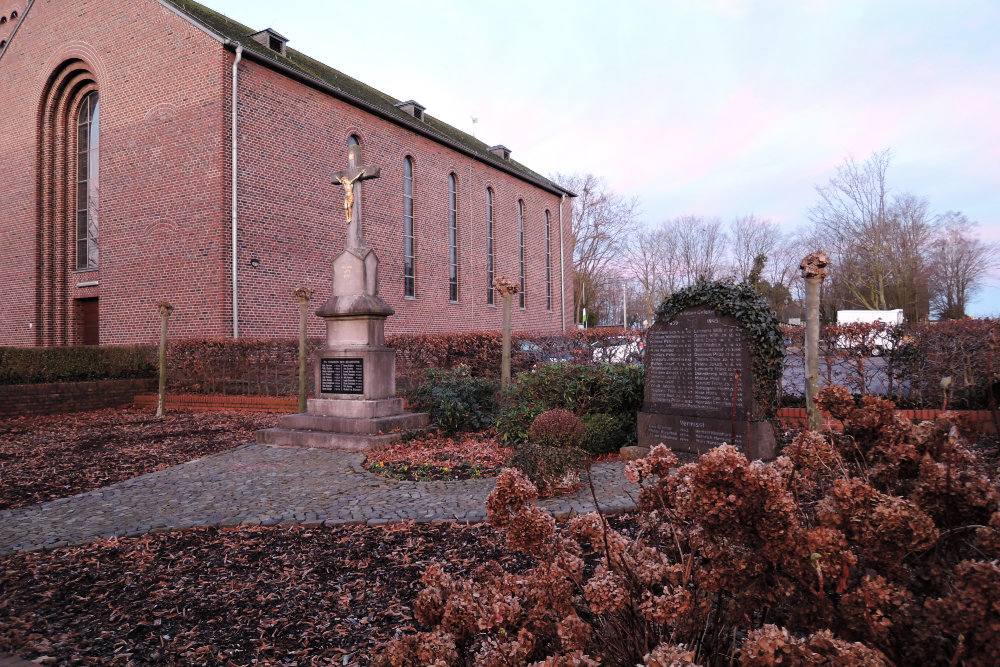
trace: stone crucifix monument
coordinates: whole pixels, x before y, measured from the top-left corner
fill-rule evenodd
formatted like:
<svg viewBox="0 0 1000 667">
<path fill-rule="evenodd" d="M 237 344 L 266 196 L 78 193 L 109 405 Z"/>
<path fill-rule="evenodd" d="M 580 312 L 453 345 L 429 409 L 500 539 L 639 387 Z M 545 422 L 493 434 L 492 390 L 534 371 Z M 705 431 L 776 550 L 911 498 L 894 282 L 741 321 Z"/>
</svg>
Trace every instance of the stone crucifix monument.
<svg viewBox="0 0 1000 667">
<path fill-rule="evenodd" d="M 263 444 L 354 450 L 378 449 L 401 437 L 403 431 L 424 428 L 430 423 L 427 413 L 408 413 L 403 410 L 403 400 L 395 396 L 395 352 L 384 344 L 384 321 L 395 312 L 378 294 L 378 259 L 374 251 L 365 246 L 362 230 L 361 203 L 361 181 L 380 177 L 380 167 L 363 164 L 361 146 L 350 146 L 348 169 L 334 173 L 334 182 L 344 186 L 347 230 L 345 248 L 333 260 L 333 280 L 331 296 L 315 313 L 326 321 L 326 346 L 319 351 L 315 360 L 316 398 L 308 400 L 306 413 L 282 417 L 279 427 L 257 431 L 257 442 Z"/>
</svg>

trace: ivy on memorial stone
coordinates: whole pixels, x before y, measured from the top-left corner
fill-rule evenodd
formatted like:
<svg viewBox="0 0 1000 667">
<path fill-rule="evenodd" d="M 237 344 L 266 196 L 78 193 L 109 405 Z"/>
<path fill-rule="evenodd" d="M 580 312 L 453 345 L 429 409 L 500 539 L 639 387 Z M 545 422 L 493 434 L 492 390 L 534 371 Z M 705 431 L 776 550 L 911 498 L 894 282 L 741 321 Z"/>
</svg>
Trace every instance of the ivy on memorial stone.
<svg viewBox="0 0 1000 667">
<path fill-rule="evenodd" d="M 663 300 L 656 312 L 656 322 L 665 324 L 673 320 L 676 315 L 687 308 L 702 306 L 711 308 L 721 315 L 727 315 L 736 319 L 750 348 L 753 361 L 754 383 L 754 399 L 763 414 L 753 416 L 758 419 L 775 418 L 777 408 L 776 394 L 782 376 L 785 351 L 782 336 L 777 318 L 760 293 L 749 284 L 729 281 L 710 281 L 700 280 L 693 285 L 678 291 Z"/>
</svg>

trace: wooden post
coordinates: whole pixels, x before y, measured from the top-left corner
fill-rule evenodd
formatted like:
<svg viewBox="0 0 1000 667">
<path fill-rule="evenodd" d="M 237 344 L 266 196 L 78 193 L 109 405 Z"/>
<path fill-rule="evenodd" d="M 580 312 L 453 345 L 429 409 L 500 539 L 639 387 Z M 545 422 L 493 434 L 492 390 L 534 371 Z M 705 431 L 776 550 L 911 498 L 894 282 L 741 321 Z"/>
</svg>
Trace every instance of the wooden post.
<svg viewBox="0 0 1000 667">
<path fill-rule="evenodd" d="M 505 392 L 511 381 L 511 332 L 512 326 L 511 317 L 512 297 L 520 291 L 519 284 L 504 277 L 497 277 L 494 281 L 493 286 L 503 296 L 503 319 L 502 344 L 501 390 Z"/>
<path fill-rule="evenodd" d="M 157 305 L 161 320 L 159 355 L 159 373 L 158 396 L 157 407 L 155 417 L 162 418 L 165 412 L 166 366 L 166 345 L 168 325 L 168 319 L 174 307 L 168 301 L 161 301 Z"/>
<path fill-rule="evenodd" d="M 299 356 L 298 363 L 299 367 L 298 382 L 298 413 L 307 413 L 307 392 L 306 379 L 307 357 L 307 317 L 308 305 L 314 290 L 307 286 L 299 286 L 293 291 L 299 302 L 300 317 Z"/>
<path fill-rule="evenodd" d="M 815 397 L 819 390 L 819 339 L 820 327 L 819 320 L 820 288 L 826 274 L 825 267 L 829 265 L 829 257 L 822 251 L 816 251 L 805 257 L 799 265 L 806 283 L 806 325 L 805 348 L 805 370 L 806 398 L 809 430 L 822 430 L 822 414 L 815 402 Z"/>
</svg>

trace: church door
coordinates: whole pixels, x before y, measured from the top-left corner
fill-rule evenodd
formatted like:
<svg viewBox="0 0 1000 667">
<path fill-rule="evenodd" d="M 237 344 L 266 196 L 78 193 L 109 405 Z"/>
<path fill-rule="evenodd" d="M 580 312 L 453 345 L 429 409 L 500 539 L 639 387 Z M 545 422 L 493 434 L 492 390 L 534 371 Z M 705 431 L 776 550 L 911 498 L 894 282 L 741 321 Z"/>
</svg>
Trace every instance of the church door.
<svg viewBox="0 0 1000 667">
<path fill-rule="evenodd" d="M 80 345 L 99 345 L 99 298 L 76 299 L 77 313 L 76 311 L 77 333 L 77 340 Z"/>
</svg>

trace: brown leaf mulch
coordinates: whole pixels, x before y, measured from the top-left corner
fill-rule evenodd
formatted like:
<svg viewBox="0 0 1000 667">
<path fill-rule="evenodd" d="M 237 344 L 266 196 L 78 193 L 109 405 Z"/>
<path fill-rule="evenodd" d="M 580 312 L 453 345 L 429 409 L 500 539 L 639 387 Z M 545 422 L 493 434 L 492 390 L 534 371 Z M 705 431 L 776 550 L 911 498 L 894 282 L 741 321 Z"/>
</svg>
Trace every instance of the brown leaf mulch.
<svg viewBox="0 0 1000 667">
<path fill-rule="evenodd" d="M 381 527 L 197 529 L 103 542 L 45 553 L 18 554 L 0 558 L 0 649 L 30 660 L 48 655 L 57 664 L 366 665 L 378 645 L 413 627 L 412 602 L 422 587 L 419 580 L 426 565 L 438 561 L 450 572 L 467 572 L 486 562 L 500 562 L 521 571 L 529 563 L 501 547 L 502 539 L 488 526 L 399 524 Z"/>
<path fill-rule="evenodd" d="M 277 424 L 277 415 L 255 413 L 217 412 L 170 412 L 162 419 L 156 419 L 150 410 L 124 409 L 62 415 L 0 419 L 0 509 L 14 508 L 88 491 L 208 455 L 224 451 L 252 440 L 254 431 Z"/>
<path fill-rule="evenodd" d="M 453 437 L 447 437 L 432 431 L 393 444 L 368 456 L 366 465 L 370 471 L 385 476 L 403 480 L 425 481 L 474 479 L 496 476 L 504 465 L 508 464 L 515 450 L 501 445 L 494 431 L 488 431 L 457 434 Z"/>
</svg>

